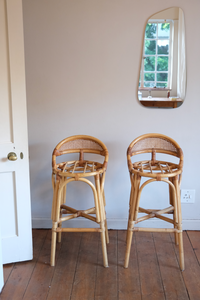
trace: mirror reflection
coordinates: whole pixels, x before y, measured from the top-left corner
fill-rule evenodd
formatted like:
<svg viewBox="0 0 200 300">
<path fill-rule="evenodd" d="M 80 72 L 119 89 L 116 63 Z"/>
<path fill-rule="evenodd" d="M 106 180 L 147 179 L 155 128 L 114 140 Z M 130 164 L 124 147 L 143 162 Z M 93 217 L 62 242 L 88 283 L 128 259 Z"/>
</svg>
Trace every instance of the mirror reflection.
<svg viewBox="0 0 200 300">
<path fill-rule="evenodd" d="M 142 105 L 149 107 L 166 108 L 175 108 L 180 106 L 183 102 L 185 97 L 186 81 L 186 68 L 185 45 L 185 36 L 184 15 L 182 9 L 177 7 L 173 7 L 155 14 L 149 19 L 146 25 L 144 37 L 143 52 L 141 64 L 138 93 L 138 99 Z"/>
</svg>

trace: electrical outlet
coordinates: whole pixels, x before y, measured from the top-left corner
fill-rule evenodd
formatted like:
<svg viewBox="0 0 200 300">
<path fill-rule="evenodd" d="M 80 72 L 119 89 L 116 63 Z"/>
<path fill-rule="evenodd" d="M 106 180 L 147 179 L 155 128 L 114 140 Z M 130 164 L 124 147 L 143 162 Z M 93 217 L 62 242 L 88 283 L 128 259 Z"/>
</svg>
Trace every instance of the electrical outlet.
<svg viewBox="0 0 200 300">
<path fill-rule="evenodd" d="M 181 202 L 184 203 L 195 203 L 195 190 L 190 190 L 182 189 L 181 192 Z"/>
</svg>

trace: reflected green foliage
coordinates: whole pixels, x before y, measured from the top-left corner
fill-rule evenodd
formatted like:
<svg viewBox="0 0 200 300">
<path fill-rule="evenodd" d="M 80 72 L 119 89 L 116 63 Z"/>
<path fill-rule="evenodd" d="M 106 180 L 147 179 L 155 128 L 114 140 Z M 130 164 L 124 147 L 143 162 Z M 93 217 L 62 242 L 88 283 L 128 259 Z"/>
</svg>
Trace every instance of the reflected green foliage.
<svg viewBox="0 0 200 300">
<path fill-rule="evenodd" d="M 151 57 L 146 57 L 144 61 L 144 70 L 147 71 L 155 71 L 155 57 L 153 56 L 149 56 Z"/>
<path fill-rule="evenodd" d="M 154 81 L 155 79 L 155 73 L 144 73 L 144 80 L 147 81 Z"/>
<path fill-rule="evenodd" d="M 157 58 L 157 71 L 168 71 L 168 57 L 164 57 L 160 56 Z"/>
<path fill-rule="evenodd" d="M 156 53 L 156 41 L 146 40 L 145 41 L 145 54 L 147 55 L 151 55 L 151 54 L 155 55 Z"/>
<path fill-rule="evenodd" d="M 170 35 L 170 23 L 159 23 L 158 26 L 158 38 L 166 38 L 168 39 Z"/>
<path fill-rule="evenodd" d="M 157 73 L 157 81 L 168 81 L 168 73 Z"/>
<path fill-rule="evenodd" d="M 165 30 L 165 31 L 169 32 L 170 28 L 170 23 L 162 23 L 161 26 L 161 30 Z"/>
<path fill-rule="evenodd" d="M 158 54 L 164 55 L 168 55 L 169 53 L 169 44 L 168 44 L 164 46 L 163 45 L 161 46 L 158 45 Z"/>
<path fill-rule="evenodd" d="M 157 24 L 155 23 L 147 23 L 145 33 L 145 38 L 156 38 Z"/>
</svg>

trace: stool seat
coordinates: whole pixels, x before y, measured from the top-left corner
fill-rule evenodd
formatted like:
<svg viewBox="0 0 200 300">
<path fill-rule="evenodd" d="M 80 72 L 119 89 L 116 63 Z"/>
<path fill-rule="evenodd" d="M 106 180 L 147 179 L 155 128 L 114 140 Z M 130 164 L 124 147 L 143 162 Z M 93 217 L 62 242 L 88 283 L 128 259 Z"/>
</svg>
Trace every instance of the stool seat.
<svg viewBox="0 0 200 300">
<path fill-rule="evenodd" d="M 102 174 L 104 171 L 104 165 L 98 162 L 90 161 L 86 160 L 82 161 L 76 160 L 77 161 L 72 161 L 64 162 L 57 164 L 54 169 L 54 174 L 65 177 L 83 177 L 94 176 L 97 174 Z"/>
<path fill-rule="evenodd" d="M 157 178 L 159 176 L 162 178 L 174 177 L 176 175 L 181 174 L 182 170 L 179 165 L 174 163 L 163 161 L 157 161 L 157 160 L 153 162 L 151 160 L 147 161 L 141 161 L 133 163 L 133 165 L 132 170 L 129 171 L 133 173 L 141 176 L 153 178 Z"/>
</svg>

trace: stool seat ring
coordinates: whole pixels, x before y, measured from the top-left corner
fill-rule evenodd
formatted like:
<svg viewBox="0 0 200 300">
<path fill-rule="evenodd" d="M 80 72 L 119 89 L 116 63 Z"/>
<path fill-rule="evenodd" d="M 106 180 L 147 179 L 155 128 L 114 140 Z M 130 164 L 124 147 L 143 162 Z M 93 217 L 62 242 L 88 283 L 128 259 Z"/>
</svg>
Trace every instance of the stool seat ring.
<svg viewBox="0 0 200 300">
<path fill-rule="evenodd" d="M 147 161 L 141 161 L 134 163 L 133 164 L 133 168 L 130 169 L 130 172 L 141 176 L 154 178 L 158 176 L 158 174 L 162 177 L 173 177 L 181 173 L 182 172 L 182 168 L 177 164 L 169 162 L 161 161 L 156 161 L 152 162 L 151 160 Z"/>
<path fill-rule="evenodd" d="M 102 174 L 105 170 L 103 164 L 102 164 L 98 162 L 90 161 L 85 161 L 87 160 L 82 161 L 76 160 L 77 161 L 72 161 L 64 162 L 57 164 L 56 165 L 54 169 L 54 174 L 56 174 L 60 176 L 69 177 L 75 177 L 77 174 L 79 177 L 83 177 L 94 176 L 98 174 Z"/>
</svg>

